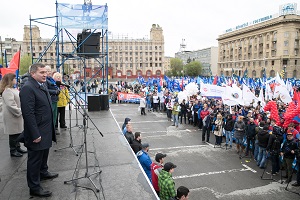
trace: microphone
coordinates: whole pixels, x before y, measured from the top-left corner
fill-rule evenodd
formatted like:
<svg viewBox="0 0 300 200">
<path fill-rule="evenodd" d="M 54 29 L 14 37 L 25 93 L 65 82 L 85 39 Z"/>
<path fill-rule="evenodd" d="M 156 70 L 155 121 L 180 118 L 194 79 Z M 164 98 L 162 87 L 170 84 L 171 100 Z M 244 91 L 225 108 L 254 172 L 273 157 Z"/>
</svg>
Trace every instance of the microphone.
<svg viewBox="0 0 300 200">
<path fill-rule="evenodd" d="M 67 87 L 68 88 L 72 87 L 70 85 L 63 83 L 60 81 L 56 81 L 56 85 L 58 86 L 62 86 L 60 85 Z"/>
</svg>

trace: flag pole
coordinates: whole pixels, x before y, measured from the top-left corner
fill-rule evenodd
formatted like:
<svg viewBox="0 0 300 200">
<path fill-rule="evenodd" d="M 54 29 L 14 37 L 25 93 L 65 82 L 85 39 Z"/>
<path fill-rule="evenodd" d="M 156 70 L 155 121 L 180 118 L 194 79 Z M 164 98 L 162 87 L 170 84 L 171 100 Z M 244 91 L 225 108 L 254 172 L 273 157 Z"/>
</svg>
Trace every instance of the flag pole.
<svg viewBox="0 0 300 200">
<path fill-rule="evenodd" d="M 20 54 L 19 52 L 19 57 L 18 62 L 19 60 L 18 65 L 18 71 L 17 69 L 18 73 L 16 75 L 17 89 L 19 85 L 19 83 L 18 85 L 20 70 L 19 72 L 20 66 L 20 60 L 21 50 L 21 46 L 20 44 L 19 50 Z"/>
</svg>

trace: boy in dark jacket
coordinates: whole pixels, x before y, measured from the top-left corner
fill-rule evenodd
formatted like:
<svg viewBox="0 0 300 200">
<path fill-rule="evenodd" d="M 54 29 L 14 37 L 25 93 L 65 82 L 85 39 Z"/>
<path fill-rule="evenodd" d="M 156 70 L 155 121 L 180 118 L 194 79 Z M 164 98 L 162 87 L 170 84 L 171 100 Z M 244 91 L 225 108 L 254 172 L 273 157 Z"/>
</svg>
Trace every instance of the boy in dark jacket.
<svg viewBox="0 0 300 200">
<path fill-rule="evenodd" d="M 230 139 L 230 148 L 232 148 L 232 132 L 234 128 L 234 125 L 235 121 L 233 119 L 231 114 L 227 116 L 227 118 L 224 123 L 224 127 L 226 139 L 226 146 L 228 146 L 228 143 Z"/>
<path fill-rule="evenodd" d="M 257 166 L 258 166 L 262 169 L 266 168 L 265 167 L 267 152 L 266 154 L 266 149 L 268 145 L 269 137 L 270 135 L 268 131 L 270 126 L 266 125 L 262 128 L 264 129 L 258 133 L 257 137 L 258 141 L 259 151 L 257 161 Z"/>
<path fill-rule="evenodd" d="M 133 150 L 135 154 L 139 151 L 142 150 L 141 137 L 141 133 L 139 132 L 135 132 L 135 138 L 132 143 L 131 146 L 131 147 Z"/>
<path fill-rule="evenodd" d="M 256 125 L 253 118 L 250 118 L 249 122 L 246 127 L 246 132 L 247 144 L 245 156 L 248 156 L 249 151 L 250 147 L 250 141 L 252 145 L 252 149 L 251 151 L 253 156 L 254 154 L 254 146 L 255 142 L 256 130 L 255 132 Z"/>
</svg>

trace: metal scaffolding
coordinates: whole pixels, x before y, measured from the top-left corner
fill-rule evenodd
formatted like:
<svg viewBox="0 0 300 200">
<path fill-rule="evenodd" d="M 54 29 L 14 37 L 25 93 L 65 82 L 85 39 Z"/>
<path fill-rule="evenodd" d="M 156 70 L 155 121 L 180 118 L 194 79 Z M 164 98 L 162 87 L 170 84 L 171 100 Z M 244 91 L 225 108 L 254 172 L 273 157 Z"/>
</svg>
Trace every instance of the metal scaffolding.
<svg viewBox="0 0 300 200">
<path fill-rule="evenodd" d="M 30 18 L 30 50 L 32 58 L 32 63 L 37 63 L 41 61 L 49 49 L 51 45 L 55 43 L 56 69 L 58 72 L 65 73 L 64 64 L 67 60 L 78 60 L 78 66 L 83 66 L 80 70 L 80 72 L 84 78 L 85 86 L 102 71 L 102 90 L 107 92 L 108 86 L 108 16 L 107 18 L 108 10 L 107 4 L 103 5 L 92 5 L 91 0 L 85 0 L 83 4 L 76 4 L 58 3 L 56 0 L 56 16 L 37 18 Z M 39 55 L 39 57 L 34 57 L 32 39 L 32 23 L 34 22 L 55 28 L 55 34 L 43 51 Z M 95 33 L 100 34 L 99 48 L 99 52 L 88 53 L 82 52 L 80 50 L 87 40 Z M 90 78 L 86 76 L 86 59 L 94 59 L 96 64 L 99 65 L 99 70 Z M 78 36 L 79 30 L 88 34 L 82 41 L 78 41 Z M 63 46 L 67 43 L 71 43 L 73 50 L 66 52 Z M 42 20 L 55 18 L 55 25 L 46 23 Z M 73 33 L 77 31 L 77 35 L 72 34 L 68 29 L 73 29 Z"/>
</svg>

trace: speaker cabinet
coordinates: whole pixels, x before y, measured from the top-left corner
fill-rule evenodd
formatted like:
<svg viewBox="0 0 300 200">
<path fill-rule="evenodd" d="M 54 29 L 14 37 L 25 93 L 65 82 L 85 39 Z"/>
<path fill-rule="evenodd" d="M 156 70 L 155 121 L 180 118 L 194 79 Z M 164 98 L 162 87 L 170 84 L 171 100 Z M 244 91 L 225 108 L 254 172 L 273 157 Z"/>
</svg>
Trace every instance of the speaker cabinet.
<svg viewBox="0 0 300 200">
<path fill-rule="evenodd" d="M 101 94 L 100 97 L 100 104 L 101 110 L 109 110 L 109 95 L 107 94 Z"/>
<path fill-rule="evenodd" d="M 80 44 L 82 45 L 78 48 L 77 49 L 78 56 L 83 57 L 99 57 L 100 43 L 100 37 L 101 33 L 92 33 L 90 36 L 90 32 L 82 32 L 77 35 L 77 48 Z"/>
<path fill-rule="evenodd" d="M 99 95 L 94 95 L 96 96 L 88 96 L 88 111 L 99 111 L 101 110 L 100 97 Z"/>
</svg>

